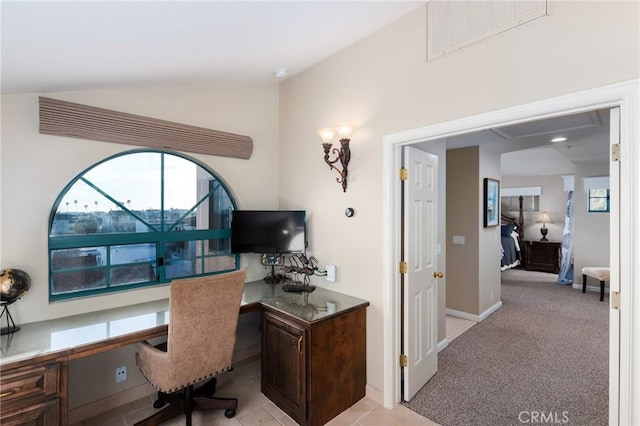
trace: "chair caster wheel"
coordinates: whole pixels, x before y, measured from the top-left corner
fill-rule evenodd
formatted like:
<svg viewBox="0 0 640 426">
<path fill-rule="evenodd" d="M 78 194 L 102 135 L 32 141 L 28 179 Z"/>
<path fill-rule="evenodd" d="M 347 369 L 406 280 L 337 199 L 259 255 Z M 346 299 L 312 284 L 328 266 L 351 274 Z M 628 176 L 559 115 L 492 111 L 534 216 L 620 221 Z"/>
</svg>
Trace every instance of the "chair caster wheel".
<svg viewBox="0 0 640 426">
<path fill-rule="evenodd" d="M 224 413 L 225 417 L 230 418 L 234 417 L 236 413 L 236 410 L 234 409 L 226 409 Z"/>
<path fill-rule="evenodd" d="M 165 402 L 160 400 L 155 400 L 153 404 L 153 407 L 157 409 L 162 408 L 165 404 Z"/>
</svg>

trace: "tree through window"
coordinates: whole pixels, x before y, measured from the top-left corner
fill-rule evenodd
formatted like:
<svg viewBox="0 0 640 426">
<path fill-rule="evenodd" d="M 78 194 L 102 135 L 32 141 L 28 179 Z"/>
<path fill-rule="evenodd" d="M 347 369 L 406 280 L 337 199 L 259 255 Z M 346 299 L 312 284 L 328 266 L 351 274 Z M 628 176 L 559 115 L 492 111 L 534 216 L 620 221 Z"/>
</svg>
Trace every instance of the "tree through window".
<svg viewBox="0 0 640 426">
<path fill-rule="evenodd" d="M 159 151 L 135 150 L 111 157 L 91 167 L 69 183 L 56 200 L 50 216 L 49 251 L 50 300 L 105 293 L 165 283 L 177 278 L 220 273 L 237 269 L 238 257 L 229 251 L 231 213 L 236 207 L 231 195 L 219 178 L 194 160 L 177 153 Z"/>
</svg>

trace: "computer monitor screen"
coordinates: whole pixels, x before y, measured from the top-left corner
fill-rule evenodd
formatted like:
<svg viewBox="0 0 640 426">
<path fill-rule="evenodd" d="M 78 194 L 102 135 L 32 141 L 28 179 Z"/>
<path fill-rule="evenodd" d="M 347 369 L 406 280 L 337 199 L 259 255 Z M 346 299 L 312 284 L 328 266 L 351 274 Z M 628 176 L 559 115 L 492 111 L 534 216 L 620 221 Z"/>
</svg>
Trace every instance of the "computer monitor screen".
<svg viewBox="0 0 640 426">
<path fill-rule="evenodd" d="M 231 252 L 236 253 L 289 253 L 304 252 L 306 237 L 306 211 L 280 210 L 234 210 L 232 214 L 231 231 Z"/>
</svg>

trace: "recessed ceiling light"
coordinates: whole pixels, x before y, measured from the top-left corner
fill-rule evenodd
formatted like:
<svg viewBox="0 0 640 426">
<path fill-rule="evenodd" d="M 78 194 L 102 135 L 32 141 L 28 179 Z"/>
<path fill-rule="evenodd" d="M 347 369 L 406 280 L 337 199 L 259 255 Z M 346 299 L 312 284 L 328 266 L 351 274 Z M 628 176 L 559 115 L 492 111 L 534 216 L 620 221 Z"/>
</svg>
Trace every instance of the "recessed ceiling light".
<svg viewBox="0 0 640 426">
<path fill-rule="evenodd" d="M 565 137 L 556 137 L 552 139 L 551 138 L 551 142 L 555 143 L 559 142 L 563 142 L 567 140 L 567 138 Z"/>
<path fill-rule="evenodd" d="M 278 78 L 283 78 L 287 76 L 288 74 L 288 70 L 285 68 L 282 68 L 275 70 L 273 73 L 274 76 Z"/>
</svg>

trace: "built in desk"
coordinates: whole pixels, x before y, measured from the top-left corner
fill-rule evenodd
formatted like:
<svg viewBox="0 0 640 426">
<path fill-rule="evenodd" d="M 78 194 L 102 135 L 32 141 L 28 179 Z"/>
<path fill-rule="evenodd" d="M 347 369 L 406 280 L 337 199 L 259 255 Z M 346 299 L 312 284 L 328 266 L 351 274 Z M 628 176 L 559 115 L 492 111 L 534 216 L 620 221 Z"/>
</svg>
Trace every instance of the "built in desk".
<svg viewBox="0 0 640 426">
<path fill-rule="evenodd" d="M 284 293 L 280 286 L 257 281 L 245 284 L 240 312 L 262 311 L 261 359 L 262 363 L 262 392 L 301 425 L 322 425 L 365 396 L 366 380 L 366 313 L 367 301 L 321 288 L 311 293 Z M 33 323 L 21 324 L 18 332 L 0 337 L 0 423 L 7 426 L 24 424 L 53 425 L 68 425 L 68 381 L 67 366 L 70 361 L 158 337 L 166 336 L 170 319 L 168 299 Z"/>
</svg>

